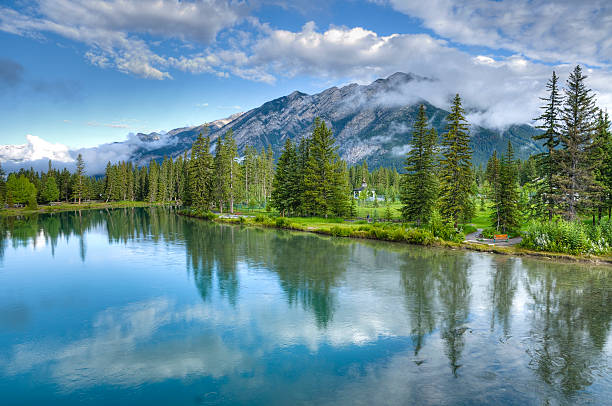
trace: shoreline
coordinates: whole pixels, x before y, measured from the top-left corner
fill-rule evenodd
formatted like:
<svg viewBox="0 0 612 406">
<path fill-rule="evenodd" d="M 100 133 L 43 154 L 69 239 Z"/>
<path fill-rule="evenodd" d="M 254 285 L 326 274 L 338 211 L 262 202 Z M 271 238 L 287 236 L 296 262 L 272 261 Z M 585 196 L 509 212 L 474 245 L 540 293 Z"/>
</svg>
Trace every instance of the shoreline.
<svg viewBox="0 0 612 406">
<path fill-rule="evenodd" d="M 546 260 L 580 263 L 589 263 L 595 265 L 601 265 L 612 266 L 612 256 L 576 255 L 545 251 L 535 251 L 515 246 L 493 246 L 469 242 L 456 242 L 448 241 L 437 238 L 426 243 L 420 243 L 416 241 L 406 241 L 389 238 L 381 238 L 371 233 L 354 230 L 348 234 L 331 231 L 337 224 L 327 223 L 326 227 L 306 226 L 291 221 L 291 218 L 284 218 L 279 222 L 272 218 L 267 222 L 257 222 L 249 218 L 242 217 L 238 218 L 227 218 L 221 217 L 207 218 L 179 211 L 176 214 L 183 216 L 201 220 L 225 224 L 239 225 L 262 228 L 271 228 L 280 230 L 299 231 L 335 237 L 372 240 L 374 241 L 391 242 L 423 246 L 455 249 L 521 257 L 529 257 Z"/>
<path fill-rule="evenodd" d="M 4 208 L 0 209 L 0 218 L 24 216 L 39 214 L 49 214 L 63 212 L 86 210 L 107 209 L 145 207 L 149 207 L 173 205 L 173 204 L 158 202 L 144 202 L 120 201 L 118 202 L 90 202 L 78 204 L 79 203 L 63 203 L 59 205 L 51 206 L 40 206 L 34 210 L 27 209 L 27 207 L 17 208 Z"/>
</svg>

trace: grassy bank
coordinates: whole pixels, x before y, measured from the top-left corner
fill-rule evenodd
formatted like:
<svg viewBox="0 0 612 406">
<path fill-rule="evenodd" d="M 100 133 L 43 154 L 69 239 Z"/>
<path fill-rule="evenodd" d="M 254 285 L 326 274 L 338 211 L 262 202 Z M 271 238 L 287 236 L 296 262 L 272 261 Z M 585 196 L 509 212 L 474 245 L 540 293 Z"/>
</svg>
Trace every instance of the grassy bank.
<svg viewBox="0 0 612 406">
<path fill-rule="evenodd" d="M 289 218 L 281 217 L 273 217 L 261 214 L 251 217 L 237 217 L 231 218 L 221 217 L 209 212 L 191 209 L 179 210 L 179 214 L 190 217 L 223 223 L 309 232 L 337 237 L 360 238 L 428 246 L 435 246 L 469 250 L 507 255 L 528 256 L 554 260 L 589 262 L 612 264 L 612 256 L 606 255 L 580 254 L 571 254 L 532 250 L 521 246 L 494 246 L 483 244 L 464 242 L 464 235 L 460 233 L 453 236 L 441 235 L 440 231 L 420 228 L 415 228 L 405 224 L 379 222 L 375 223 L 369 223 L 365 221 L 346 221 L 340 218 L 296 217 Z"/>
<path fill-rule="evenodd" d="M 41 205 L 33 210 L 26 207 L 18 208 L 4 208 L 0 209 L 0 216 L 3 217 L 29 215 L 39 213 L 53 213 L 78 210 L 84 210 L 112 208 L 143 207 L 168 205 L 163 203 L 157 202 L 152 203 L 148 202 L 121 201 L 117 202 L 84 202 L 80 204 L 74 203 L 64 203 L 57 205 Z"/>
</svg>

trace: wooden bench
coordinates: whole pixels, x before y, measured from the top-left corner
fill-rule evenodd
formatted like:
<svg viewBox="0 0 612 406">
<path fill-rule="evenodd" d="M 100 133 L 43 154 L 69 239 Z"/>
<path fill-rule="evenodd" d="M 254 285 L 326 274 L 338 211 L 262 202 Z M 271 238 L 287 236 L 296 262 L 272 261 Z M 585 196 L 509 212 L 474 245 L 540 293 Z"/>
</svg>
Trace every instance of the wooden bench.
<svg viewBox="0 0 612 406">
<path fill-rule="evenodd" d="M 494 243 L 501 241 L 505 241 L 507 242 L 509 241 L 508 234 L 503 234 L 499 235 L 494 235 Z"/>
</svg>

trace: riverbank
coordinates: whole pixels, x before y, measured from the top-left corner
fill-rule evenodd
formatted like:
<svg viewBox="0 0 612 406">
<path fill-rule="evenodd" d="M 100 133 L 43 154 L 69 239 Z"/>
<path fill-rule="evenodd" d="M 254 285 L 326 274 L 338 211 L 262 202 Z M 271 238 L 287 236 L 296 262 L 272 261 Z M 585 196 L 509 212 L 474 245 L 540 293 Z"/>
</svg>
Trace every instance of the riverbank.
<svg viewBox="0 0 612 406">
<path fill-rule="evenodd" d="M 525 256 L 551 260 L 612 265 L 612 256 L 576 255 L 544 251 L 535 251 L 523 248 L 517 245 L 511 246 L 496 246 L 464 241 L 449 241 L 435 236 L 428 230 L 407 227 L 394 223 L 369 223 L 365 221 L 347 221 L 340 219 L 306 218 L 296 217 L 288 218 L 280 217 L 274 218 L 266 216 L 218 216 L 211 213 L 199 213 L 188 210 L 180 210 L 179 214 L 184 216 L 228 224 L 309 232 L 313 233 L 338 237 L 357 238 L 426 246 L 434 246 L 455 249 L 460 249 L 504 255 Z"/>
<path fill-rule="evenodd" d="M 34 214 L 53 213 L 81 210 L 104 209 L 143 207 L 159 206 L 168 205 L 168 203 L 152 202 L 118 201 L 120 202 L 84 202 L 80 204 L 76 203 L 64 203 L 56 205 L 40 205 L 37 209 L 31 210 L 26 207 L 16 208 L 4 208 L 0 209 L 0 217 L 8 217 L 30 215 Z"/>
</svg>

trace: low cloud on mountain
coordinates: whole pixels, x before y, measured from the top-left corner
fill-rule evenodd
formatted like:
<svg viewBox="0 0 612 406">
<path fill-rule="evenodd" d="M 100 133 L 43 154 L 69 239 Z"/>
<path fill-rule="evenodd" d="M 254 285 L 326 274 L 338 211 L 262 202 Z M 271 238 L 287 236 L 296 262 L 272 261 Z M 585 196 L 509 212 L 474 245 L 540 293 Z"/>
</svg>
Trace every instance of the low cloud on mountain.
<svg viewBox="0 0 612 406">
<path fill-rule="evenodd" d="M 50 159 L 53 166 L 60 169 L 65 167 L 71 170 L 75 168 L 75 160 L 78 154 L 82 154 L 86 164 L 87 174 L 94 175 L 103 173 L 107 162 L 114 162 L 131 160 L 135 152 L 152 150 L 173 144 L 176 140 L 166 134 L 161 134 L 155 139 L 144 140 L 136 134 L 129 133 L 125 141 L 112 143 L 102 144 L 95 147 L 72 149 L 65 145 L 57 143 L 51 143 L 38 136 L 26 135 L 26 144 L 16 145 L 0 145 L 0 163 L 5 170 L 13 171 L 23 167 L 32 167 L 36 170 L 46 170 Z"/>
</svg>

